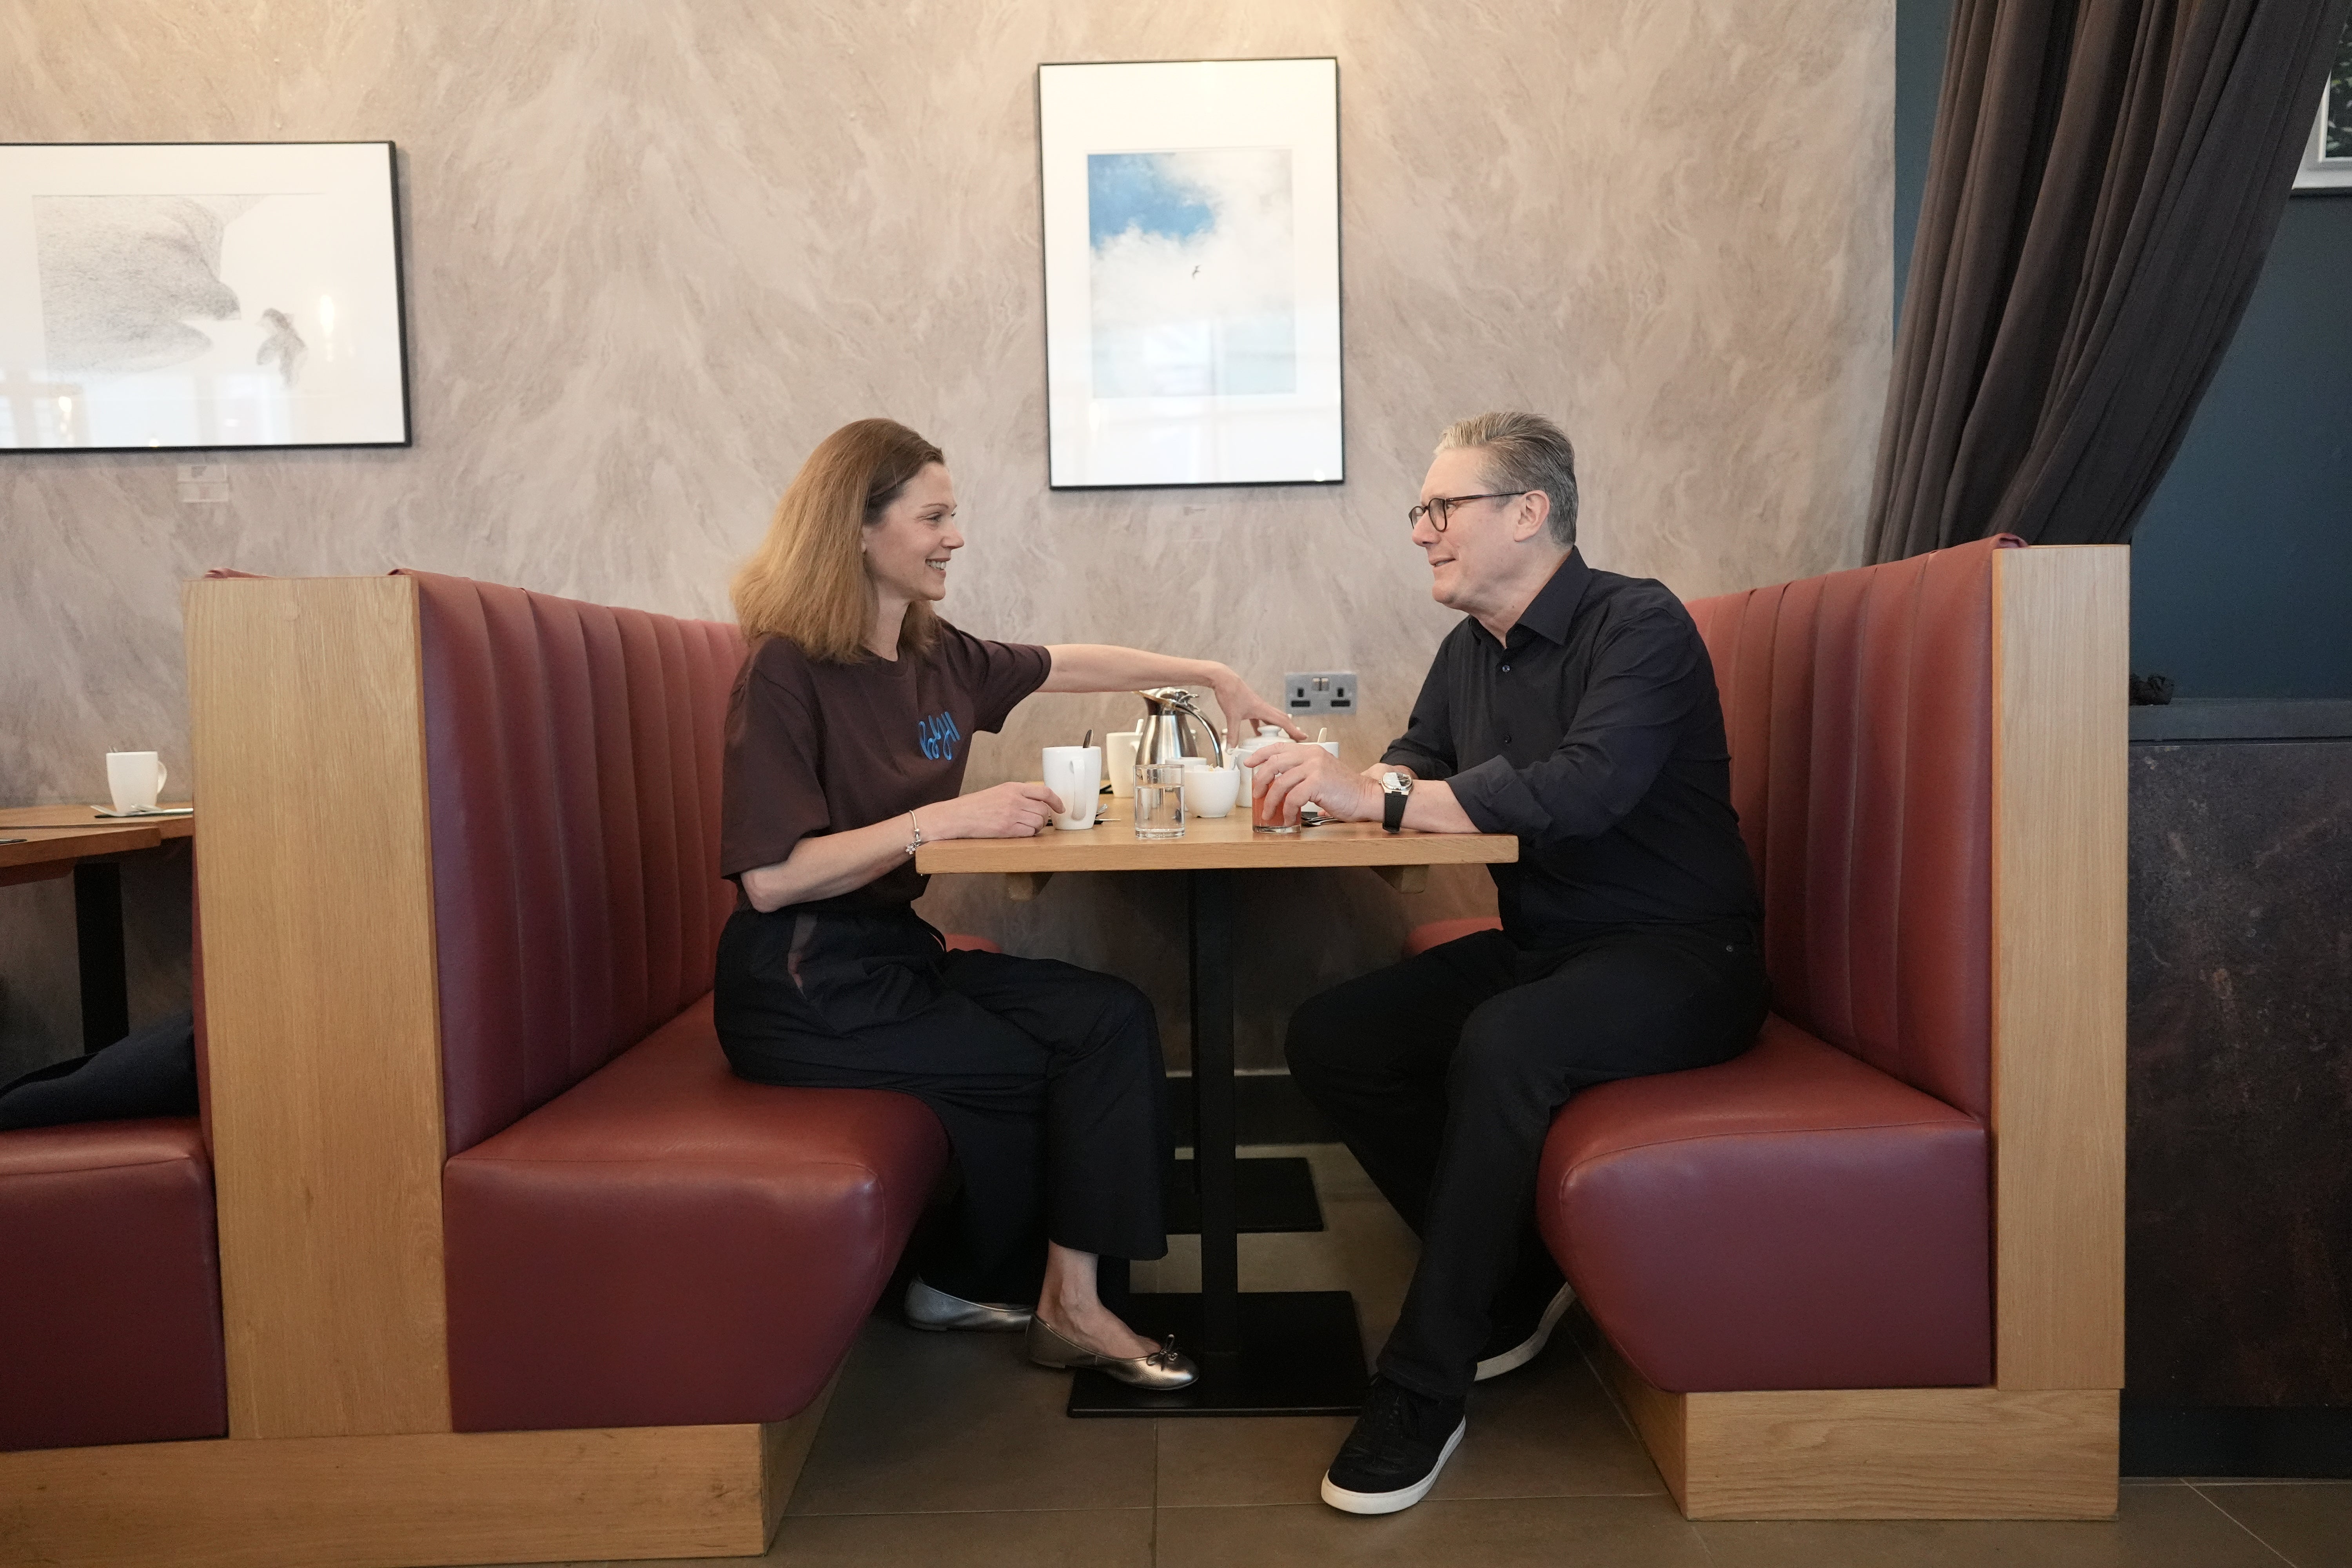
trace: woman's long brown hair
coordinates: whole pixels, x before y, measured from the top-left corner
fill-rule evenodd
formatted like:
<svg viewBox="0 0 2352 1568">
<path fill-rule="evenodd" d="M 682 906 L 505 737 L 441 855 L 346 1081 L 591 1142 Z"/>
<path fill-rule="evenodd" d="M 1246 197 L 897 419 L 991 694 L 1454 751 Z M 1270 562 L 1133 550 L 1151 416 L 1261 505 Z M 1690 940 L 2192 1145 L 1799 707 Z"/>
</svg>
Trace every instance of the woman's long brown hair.
<svg viewBox="0 0 2352 1568">
<path fill-rule="evenodd" d="M 860 536 L 925 465 L 944 462 L 943 452 L 919 434 L 894 421 L 870 417 L 836 429 L 814 448 L 786 489 L 762 542 L 733 576 L 730 595 L 747 642 L 772 636 L 788 638 L 814 661 L 845 664 L 874 657 L 865 644 L 875 610 L 875 594 L 861 558 Z M 901 653 L 928 651 L 936 635 L 937 619 L 927 601 L 908 605 L 898 643 Z"/>
</svg>

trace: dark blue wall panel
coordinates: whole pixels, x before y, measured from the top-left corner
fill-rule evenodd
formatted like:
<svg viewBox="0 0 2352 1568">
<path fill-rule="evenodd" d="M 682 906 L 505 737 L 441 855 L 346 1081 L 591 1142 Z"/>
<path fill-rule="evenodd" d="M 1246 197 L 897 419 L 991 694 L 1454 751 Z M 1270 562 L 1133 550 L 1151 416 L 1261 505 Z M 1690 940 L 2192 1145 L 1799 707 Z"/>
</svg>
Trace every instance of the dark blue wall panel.
<svg viewBox="0 0 2352 1568">
<path fill-rule="evenodd" d="M 2181 697 L 2352 698 L 2352 195 L 2293 198 L 2242 325 L 2133 541 L 2133 669 L 2171 676 Z M 1897 0 L 1895 247 L 1898 320 L 1933 130 L 1952 0 Z"/>
<path fill-rule="evenodd" d="M 1938 102 L 1952 0 L 1898 0 L 1895 49 L 1895 128 L 1894 155 L 1894 302 L 1896 323 L 1900 321 Z"/>
<path fill-rule="evenodd" d="M 2256 291 L 2181 448 L 2134 535 L 2133 666 L 2137 672 L 2169 674 L 2186 697 L 2352 698 L 2352 196 L 2303 196 L 2290 201 Z"/>
</svg>

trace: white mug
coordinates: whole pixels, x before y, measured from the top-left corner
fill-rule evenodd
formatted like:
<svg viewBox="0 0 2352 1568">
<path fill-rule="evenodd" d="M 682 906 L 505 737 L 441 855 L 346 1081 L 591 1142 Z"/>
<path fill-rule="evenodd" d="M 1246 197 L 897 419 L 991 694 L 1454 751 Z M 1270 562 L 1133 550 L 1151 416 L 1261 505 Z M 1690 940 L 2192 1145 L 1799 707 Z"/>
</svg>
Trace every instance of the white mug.
<svg viewBox="0 0 2352 1568">
<path fill-rule="evenodd" d="M 1102 778 L 1103 756 L 1102 748 L 1060 746 L 1043 749 L 1044 783 L 1061 800 L 1066 809 L 1054 817 L 1055 827 L 1066 829 L 1090 828 L 1095 823 Z"/>
<path fill-rule="evenodd" d="M 1206 818 L 1223 818 L 1232 811 L 1241 789 L 1242 772 L 1233 764 L 1221 768 L 1188 763 L 1183 773 L 1182 794 L 1186 813 Z"/>
<path fill-rule="evenodd" d="M 1113 731 L 1107 735 L 1107 772 L 1114 798 L 1131 799 L 1134 783 L 1134 767 L 1142 732 L 1139 730 Z"/>
<path fill-rule="evenodd" d="M 167 780 L 167 772 L 156 752 L 107 752 L 108 781 L 114 810 L 119 813 L 154 809 L 160 791 Z"/>
</svg>

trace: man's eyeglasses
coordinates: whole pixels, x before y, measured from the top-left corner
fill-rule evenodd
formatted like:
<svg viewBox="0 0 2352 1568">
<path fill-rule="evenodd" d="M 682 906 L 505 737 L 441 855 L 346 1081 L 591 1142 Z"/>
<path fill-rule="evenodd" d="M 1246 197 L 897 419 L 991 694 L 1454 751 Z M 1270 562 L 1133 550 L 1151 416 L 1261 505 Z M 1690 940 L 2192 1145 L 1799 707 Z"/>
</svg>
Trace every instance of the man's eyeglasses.
<svg viewBox="0 0 2352 1568">
<path fill-rule="evenodd" d="M 1415 505 L 1408 510 L 1409 524 L 1416 528 L 1424 516 L 1429 518 L 1435 531 L 1442 533 L 1446 530 L 1452 510 L 1470 502 L 1496 499 L 1516 499 L 1530 492 L 1523 490 L 1516 492 L 1495 492 L 1484 494 L 1433 498 L 1429 501 Z"/>
</svg>

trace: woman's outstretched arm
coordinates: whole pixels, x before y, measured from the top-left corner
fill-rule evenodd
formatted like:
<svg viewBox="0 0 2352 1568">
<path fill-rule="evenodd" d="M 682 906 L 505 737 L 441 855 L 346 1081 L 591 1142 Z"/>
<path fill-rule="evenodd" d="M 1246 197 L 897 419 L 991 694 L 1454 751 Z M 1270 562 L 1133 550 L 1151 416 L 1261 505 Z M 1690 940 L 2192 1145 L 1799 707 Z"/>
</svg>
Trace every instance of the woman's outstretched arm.
<svg viewBox="0 0 2352 1568">
<path fill-rule="evenodd" d="M 1262 699 L 1226 665 L 1110 645 L 1076 644 L 1049 646 L 1052 667 L 1039 690 L 1068 693 L 1128 691 L 1169 685 L 1208 687 L 1225 721 L 1227 738 L 1249 735 L 1258 723 L 1276 723 L 1295 739 L 1304 739 L 1304 731 L 1293 725 L 1284 713 Z"/>
</svg>

